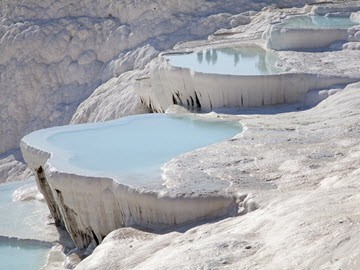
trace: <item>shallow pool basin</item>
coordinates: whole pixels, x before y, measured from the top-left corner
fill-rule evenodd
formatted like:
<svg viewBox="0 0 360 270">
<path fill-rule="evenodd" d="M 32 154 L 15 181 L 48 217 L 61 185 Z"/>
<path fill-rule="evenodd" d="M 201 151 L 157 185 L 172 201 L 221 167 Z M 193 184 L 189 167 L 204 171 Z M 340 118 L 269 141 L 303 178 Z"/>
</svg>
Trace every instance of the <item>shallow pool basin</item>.
<svg viewBox="0 0 360 270">
<path fill-rule="evenodd" d="M 356 25 L 357 23 L 353 22 L 349 17 L 331 16 L 326 16 L 312 15 L 314 16 L 306 15 L 301 15 L 297 16 L 292 16 L 285 19 L 279 24 L 276 26 L 287 28 L 313 29 L 347 29 L 351 27 Z"/>
<path fill-rule="evenodd" d="M 197 72 L 217 74 L 240 75 L 255 75 L 274 74 L 279 72 L 280 70 L 275 67 L 276 57 L 273 53 L 268 52 L 258 46 L 236 46 L 238 47 L 217 48 L 213 48 L 190 53 L 163 54 L 163 57 L 169 60 L 170 64 L 173 66 L 190 69 Z"/>
<path fill-rule="evenodd" d="M 202 120 L 198 118 L 179 115 L 163 114 L 149 114 L 125 117 L 118 120 L 103 123 L 78 125 L 52 128 L 34 132 L 24 137 L 22 141 L 31 146 L 52 154 L 48 163 L 59 171 L 89 176 L 97 176 L 114 178 L 118 182 L 132 186 L 155 182 L 161 182 L 161 166 L 172 158 L 188 151 L 230 138 L 241 132 L 241 125 L 237 123 L 215 120 Z"/>
<path fill-rule="evenodd" d="M 155 112 L 164 112 L 172 105 L 180 105 L 191 111 L 208 112 L 218 108 L 231 107 L 255 107 L 302 102 L 306 93 L 310 90 L 317 89 L 348 81 L 348 78 L 320 77 L 316 74 L 302 73 L 288 73 L 277 68 L 278 53 L 266 50 L 257 43 L 251 44 L 244 44 L 227 48 L 208 48 L 204 50 L 190 48 L 195 51 L 187 54 L 183 51 L 164 54 L 155 59 L 149 76 L 137 79 L 135 90 L 140 97 L 142 102 Z M 274 31 L 268 41 L 272 45 L 286 46 L 291 44 L 285 42 L 278 44 L 276 37 L 280 39 L 288 37 L 287 32 L 283 33 L 282 28 L 278 27 L 279 32 Z M 302 42 L 300 33 L 289 40 L 296 45 Z M 275 43 L 271 43 L 274 38 Z"/>
<path fill-rule="evenodd" d="M 284 19 L 279 23 L 274 24 L 264 33 L 263 38 L 267 39 L 267 48 L 275 50 L 297 50 L 320 49 L 325 49 L 335 42 L 339 42 L 348 39 L 347 29 L 357 24 L 358 23 L 352 21 L 349 17 L 333 16 L 307 15 L 298 15 L 296 16 L 290 16 Z"/>
</svg>

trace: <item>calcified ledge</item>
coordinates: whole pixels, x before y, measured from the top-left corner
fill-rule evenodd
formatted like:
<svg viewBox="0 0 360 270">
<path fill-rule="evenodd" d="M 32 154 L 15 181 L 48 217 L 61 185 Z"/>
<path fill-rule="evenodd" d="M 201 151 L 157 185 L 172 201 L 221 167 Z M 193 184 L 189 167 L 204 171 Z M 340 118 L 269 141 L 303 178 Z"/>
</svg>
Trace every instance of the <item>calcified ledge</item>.
<svg viewBox="0 0 360 270">
<path fill-rule="evenodd" d="M 208 218 L 235 215 L 240 205 L 242 214 L 254 209 L 254 201 L 245 194 L 232 195 L 217 187 L 201 192 L 191 192 L 192 188 L 181 190 L 174 189 L 170 191 L 163 188 L 132 187 L 121 184 L 110 178 L 92 177 L 66 173 L 55 170 L 50 164 L 51 154 L 42 150 L 32 147 L 22 140 L 21 147 L 23 155 L 29 166 L 35 173 L 37 185 L 44 196 L 53 217 L 57 225 L 65 227 L 77 247 L 83 248 L 92 243 L 97 246 L 106 235 L 115 229 L 126 226 L 140 226 L 150 228 L 161 228 L 183 223 L 202 220 Z"/>
<path fill-rule="evenodd" d="M 300 29 L 281 27 L 283 26 L 272 25 L 266 33 L 264 33 L 264 37 L 267 41 L 267 48 L 275 50 L 283 50 L 314 49 L 327 47 L 333 43 L 337 41 L 342 41 L 347 40 L 348 36 L 347 29 Z"/>
<path fill-rule="evenodd" d="M 271 25 L 263 34 L 263 37 L 266 41 L 266 47 L 275 50 L 293 50 L 316 49 L 328 47 L 335 42 L 347 40 L 349 35 L 348 33 L 348 29 L 344 28 L 336 28 L 336 25 L 332 28 L 308 28 L 291 28 L 281 25 L 284 20 L 293 18 L 297 16 L 318 16 L 341 17 L 350 17 L 351 12 L 357 12 L 360 8 L 357 6 L 349 6 L 343 3 L 339 5 L 321 6 L 314 6 L 310 13 L 304 14 L 291 15 L 287 16 L 279 22 Z M 352 19 L 353 23 L 358 23 L 356 19 Z"/>
<path fill-rule="evenodd" d="M 214 108 L 225 107 L 256 107 L 268 105 L 283 104 L 289 104 L 303 101 L 306 93 L 312 90 L 325 89 L 337 84 L 348 84 L 356 81 L 359 79 L 343 76 L 334 76 L 306 73 L 282 73 L 266 75 L 234 75 L 214 74 L 198 72 L 192 70 L 188 68 L 177 67 L 173 66 L 160 55 L 153 63 L 152 69 L 149 77 L 139 78 L 136 84 L 135 90 L 140 97 L 143 103 L 156 112 L 164 112 L 170 106 L 174 104 L 206 111 L 210 111 Z M 253 46 L 258 46 L 258 44 L 253 44 Z"/>
</svg>

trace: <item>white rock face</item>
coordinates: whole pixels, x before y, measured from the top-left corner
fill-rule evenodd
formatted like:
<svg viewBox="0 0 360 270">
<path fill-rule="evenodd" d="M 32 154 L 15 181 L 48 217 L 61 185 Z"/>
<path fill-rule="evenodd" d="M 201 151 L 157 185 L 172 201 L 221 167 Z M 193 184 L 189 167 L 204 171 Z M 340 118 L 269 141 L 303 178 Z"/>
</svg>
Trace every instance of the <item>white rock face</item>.
<svg viewBox="0 0 360 270">
<path fill-rule="evenodd" d="M 359 50 L 360 48 L 360 26 L 354 26 L 348 30 L 348 39 L 346 39 L 350 42 L 344 43 L 342 47 L 343 49 L 352 50 Z M 360 15 L 356 15 L 359 17 Z"/>
<path fill-rule="evenodd" d="M 1 36 L 0 49 L 2 53 L 0 59 L 1 78 L 0 83 L 0 95 L 7 98 L 1 99 L 0 126 L 0 153 L 16 147 L 21 136 L 35 129 L 48 126 L 67 123 L 81 101 L 89 95 L 100 82 L 98 75 L 101 71 L 102 67 L 107 56 L 99 54 L 99 58 L 95 57 L 96 47 L 107 42 L 106 37 L 101 37 L 102 29 L 109 25 L 110 21 L 106 19 L 98 22 L 93 19 L 86 18 L 80 19 L 62 19 L 43 22 L 37 21 L 28 21 L 13 23 L 7 18 L 7 24 L 1 25 Z M 77 61 L 85 51 L 88 55 L 87 60 Z M 95 24 L 99 24 L 98 32 L 93 31 Z M 115 26 L 107 28 L 107 34 L 112 31 Z"/>
<path fill-rule="evenodd" d="M 355 12 L 351 13 L 350 18 L 351 20 L 355 22 L 360 23 L 360 11 Z"/>
<path fill-rule="evenodd" d="M 97 122 L 115 119 L 123 116 L 150 112 L 149 108 L 143 104 L 141 102 L 139 98 L 135 93 L 134 89 L 135 79 L 144 75 L 147 71 L 128 71 L 116 78 L 111 79 L 97 88 L 91 96 L 79 106 L 70 123 L 76 123 Z"/>
<path fill-rule="evenodd" d="M 26 179 L 32 175 L 32 173 L 30 169 L 28 169 L 26 165 L 15 158 L 14 155 L 11 154 L 1 159 L 0 160 L 0 183 L 11 181 L 17 181 L 21 180 Z"/>
<path fill-rule="evenodd" d="M 230 24 L 232 28 L 236 27 L 240 25 L 245 25 L 251 22 L 251 18 L 248 16 L 242 14 L 238 14 L 231 17 L 231 19 Z"/>
</svg>

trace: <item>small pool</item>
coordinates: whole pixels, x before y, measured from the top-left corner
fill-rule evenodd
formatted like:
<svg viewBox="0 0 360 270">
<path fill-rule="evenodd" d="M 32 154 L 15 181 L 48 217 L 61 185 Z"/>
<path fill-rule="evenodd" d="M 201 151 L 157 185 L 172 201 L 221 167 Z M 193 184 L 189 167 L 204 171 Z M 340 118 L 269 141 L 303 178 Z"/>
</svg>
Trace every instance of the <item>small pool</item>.
<svg viewBox="0 0 360 270">
<path fill-rule="evenodd" d="M 47 255 L 52 245 L 35 239 L 42 239 L 45 233 L 43 229 L 39 224 L 46 222 L 46 217 L 48 210 L 45 203 L 37 201 L 13 201 L 13 193 L 19 188 L 32 188 L 35 184 L 34 178 L 25 181 L 0 184 L 0 269 L 9 269 L 38 270 L 45 264 Z"/>
<path fill-rule="evenodd" d="M 0 184 L 0 236 L 5 236 L 22 238 L 33 239 L 44 239 L 44 228 L 47 221 L 47 216 L 49 213 L 46 203 L 35 200 L 27 201 L 13 201 L 13 195 L 16 190 L 20 188 L 33 188 L 36 184 L 34 178 L 32 178 L 27 180 L 23 181 Z"/>
<path fill-rule="evenodd" d="M 157 183 L 161 183 L 161 166 L 174 157 L 186 152 L 230 138 L 241 132 L 241 125 L 237 123 L 218 120 L 203 120 L 193 117 L 179 115 L 161 114 L 149 114 L 125 117 L 117 120 L 102 123 L 77 125 L 51 128 L 34 132 L 24 137 L 23 141 L 27 144 L 50 153 L 55 153 L 48 162 L 58 170 L 64 172 L 81 174 L 87 176 L 94 176 L 111 177 L 122 183 L 130 185 Z"/>
<path fill-rule="evenodd" d="M 239 47 L 217 48 L 209 49 L 197 52 L 177 54 L 165 54 L 162 56 L 169 60 L 170 64 L 177 67 L 188 68 L 194 71 L 199 72 L 217 74 L 242 75 L 260 75 L 275 74 L 280 72 L 280 70 L 274 66 L 277 59 L 275 54 L 267 51 L 258 46 L 237 46 Z"/>
<path fill-rule="evenodd" d="M 45 264 L 47 255 L 49 252 L 49 247 L 39 245 L 31 244 L 24 244 L 18 241 L 6 242 L 0 240 L 0 269 L 13 270 L 40 270 Z"/>
<path fill-rule="evenodd" d="M 292 16 L 285 19 L 279 24 L 277 26 L 288 28 L 311 29 L 347 29 L 358 24 L 354 22 L 348 17 L 328 16 L 322 16 L 316 15 L 312 16 L 306 15 L 301 15 L 299 16 Z"/>
</svg>

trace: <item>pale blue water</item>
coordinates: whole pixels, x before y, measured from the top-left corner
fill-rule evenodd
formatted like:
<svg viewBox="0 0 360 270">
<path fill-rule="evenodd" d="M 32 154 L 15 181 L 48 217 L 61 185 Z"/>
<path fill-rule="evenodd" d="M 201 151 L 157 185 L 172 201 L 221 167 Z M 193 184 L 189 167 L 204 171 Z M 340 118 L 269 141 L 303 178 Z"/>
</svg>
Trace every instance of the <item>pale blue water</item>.
<svg viewBox="0 0 360 270">
<path fill-rule="evenodd" d="M 355 22 L 351 21 L 349 17 L 336 17 L 332 16 L 328 17 L 322 16 L 312 16 L 305 15 L 301 16 L 293 16 L 283 20 L 278 26 L 289 28 L 313 29 L 347 29 L 357 24 Z"/>
<path fill-rule="evenodd" d="M 13 201 L 12 197 L 15 190 L 21 187 L 27 188 L 36 184 L 33 178 L 25 181 L 0 184 L 0 265 L 0 269 L 7 269 L 37 270 L 41 268 L 45 263 L 50 247 L 38 241 L 28 241 L 18 240 L 12 237 L 27 239 L 35 239 L 43 232 L 37 227 L 37 223 L 44 222 L 44 216 L 48 211 L 44 203 L 37 201 Z"/>
<path fill-rule="evenodd" d="M 48 209 L 44 202 L 34 200 L 28 201 L 13 201 L 12 197 L 15 190 L 19 188 L 30 188 L 36 186 L 34 178 L 23 181 L 0 184 L 0 236 L 6 236 L 22 238 L 26 238 L 41 239 L 43 227 L 39 226 L 40 223 L 46 223 L 46 216 L 48 213 Z"/>
<path fill-rule="evenodd" d="M 162 114 L 148 114 L 127 117 L 117 120 L 103 123 L 78 125 L 52 128 L 38 131 L 28 135 L 22 139 L 29 144 L 54 154 L 49 162 L 59 170 L 93 176 L 104 176 L 116 178 L 120 182 L 131 185 L 155 182 L 161 182 L 161 166 L 174 157 L 186 152 L 230 138 L 241 132 L 241 125 L 237 123 L 221 121 L 210 121 L 198 120 L 183 116 Z"/>
<path fill-rule="evenodd" d="M 176 67 L 189 68 L 194 71 L 206 73 L 218 74 L 241 75 L 260 75 L 275 74 L 281 71 L 275 67 L 276 58 L 276 54 L 266 51 L 258 46 L 242 46 L 240 47 L 235 47 L 212 49 L 186 54 L 166 54 L 162 56 L 169 60 L 171 65 Z"/>
<path fill-rule="evenodd" d="M 49 251 L 49 248 L 38 246 L 32 245 L 28 246 L 20 243 L 4 243 L 0 241 L 0 269 L 13 270 L 40 270 L 42 266 L 44 266 L 46 260 L 46 256 Z"/>
</svg>

